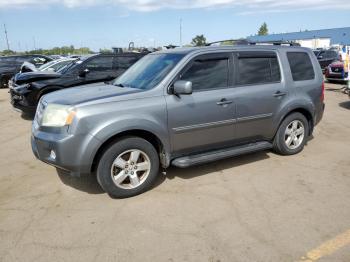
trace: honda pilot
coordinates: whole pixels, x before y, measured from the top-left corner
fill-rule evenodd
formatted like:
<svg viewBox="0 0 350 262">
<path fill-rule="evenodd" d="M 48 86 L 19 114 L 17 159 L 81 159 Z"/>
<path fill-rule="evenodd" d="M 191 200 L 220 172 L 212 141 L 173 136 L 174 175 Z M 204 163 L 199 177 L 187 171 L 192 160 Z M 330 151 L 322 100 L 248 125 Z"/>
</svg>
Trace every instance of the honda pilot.
<svg viewBox="0 0 350 262">
<path fill-rule="evenodd" d="M 183 168 L 262 150 L 271 150 L 282 155 L 292 155 L 301 152 L 309 137 L 322 118 L 324 110 L 324 88 L 322 71 L 315 56 L 310 49 L 288 46 L 254 46 L 248 45 L 176 49 L 157 52 L 145 56 L 114 81 L 107 83 L 91 84 L 89 88 L 83 87 L 72 88 L 45 95 L 41 98 L 32 127 L 32 149 L 37 158 L 66 172 L 73 176 L 96 174 L 98 182 L 105 191 L 112 196 L 120 198 L 133 196 L 146 191 L 154 184 L 160 169 L 166 169 L 171 165 Z"/>
</svg>

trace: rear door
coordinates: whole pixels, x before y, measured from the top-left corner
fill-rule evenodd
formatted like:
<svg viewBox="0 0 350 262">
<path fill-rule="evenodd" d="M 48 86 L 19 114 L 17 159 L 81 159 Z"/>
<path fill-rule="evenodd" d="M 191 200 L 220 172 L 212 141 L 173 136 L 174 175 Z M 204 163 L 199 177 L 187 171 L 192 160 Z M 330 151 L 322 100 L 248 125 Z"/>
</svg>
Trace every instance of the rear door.
<svg viewBox="0 0 350 262">
<path fill-rule="evenodd" d="M 179 154 L 187 154 L 224 146 L 234 139 L 235 106 L 233 100 L 231 84 L 232 76 L 232 57 L 231 53 L 216 53 L 218 54 L 203 55 L 195 57 L 182 71 L 173 81 L 180 80 L 191 81 L 193 86 L 193 93 L 190 95 L 178 95 L 170 94 L 166 96 L 168 116 L 168 126 L 171 137 L 172 147 L 173 151 Z"/>
<path fill-rule="evenodd" d="M 281 80 L 281 72 L 279 60 L 276 51 L 245 51 L 235 53 L 235 62 L 234 66 L 235 70 L 235 86 L 234 91 L 235 97 L 237 121 L 236 126 L 236 143 L 243 143 L 264 140 L 268 140 L 273 137 L 273 118 L 275 113 L 278 112 L 281 105 L 288 94 L 288 92 L 284 84 Z"/>
</svg>

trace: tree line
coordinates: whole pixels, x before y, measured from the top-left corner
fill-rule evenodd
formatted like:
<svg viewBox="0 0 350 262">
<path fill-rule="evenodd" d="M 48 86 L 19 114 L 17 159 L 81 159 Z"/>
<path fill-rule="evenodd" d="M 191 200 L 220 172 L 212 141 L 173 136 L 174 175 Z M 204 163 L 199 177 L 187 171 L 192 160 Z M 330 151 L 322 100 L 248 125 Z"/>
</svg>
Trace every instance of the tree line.
<svg viewBox="0 0 350 262">
<path fill-rule="evenodd" d="M 69 46 L 57 47 L 55 47 L 51 49 L 38 49 L 29 51 L 21 52 L 17 52 L 10 50 L 6 50 L 0 51 L 0 55 L 26 54 L 32 54 L 55 55 L 63 55 L 86 54 L 90 54 L 94 52 L 87 47 L 76 48 L 72 45 Z M 187 45 L 190 46 L 204 46 L 207 44 L 207 40 L 205 36 L 202 34 L 194 37 L 191 42 L 191 45 Z M 268 33 L 268 27 L 266 23 L 264 22 L 260 27 L 257 33 L 259 35 L 267 35 Z M 100 49 L 101 54 L 102 53 L 111 53 L 112 51 L 113 50 L 107 49 Z M 230 45 L 232 41 L 228 40 L 230 41 L 222 42 L 222 45 Z"/>
</svg>

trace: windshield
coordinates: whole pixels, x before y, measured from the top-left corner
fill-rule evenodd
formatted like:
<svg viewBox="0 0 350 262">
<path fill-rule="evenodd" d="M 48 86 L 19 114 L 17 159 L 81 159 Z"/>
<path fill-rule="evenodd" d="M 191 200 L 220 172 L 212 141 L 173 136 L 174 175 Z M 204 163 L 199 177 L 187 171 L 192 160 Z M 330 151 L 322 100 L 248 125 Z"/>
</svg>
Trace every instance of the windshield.
<svg viewBox="0 0 350 262">
<path fill-rule="evenodd" d="M 176 65 L 184 56 L 183 54 L 151 54 L 146 56 L 137 62 L 118 78 L 114 82 L 113 84 L 118 86 L 135 88 L 147 90 L 152 88 L 159 84 L 163 79 Z"/>
<path fill-rule="evenodd" d="M 71 62 L 67 64 L 56 71 L 57 72 L 63 74 L 64 74 L 72 68 L 76 66 L 77 65 L 81 64 L 83 62 L 80 60 L 76 60 L 72 61 L 69 61 Z"/>
<path fill-rule="evenodd" d="M 53 61 L 49 62 L 40 66 L 38 69 L 40 71 L 42 71 L 48 68 L 54 64 L 58 62 L 56 61 Z"/>
</svg>

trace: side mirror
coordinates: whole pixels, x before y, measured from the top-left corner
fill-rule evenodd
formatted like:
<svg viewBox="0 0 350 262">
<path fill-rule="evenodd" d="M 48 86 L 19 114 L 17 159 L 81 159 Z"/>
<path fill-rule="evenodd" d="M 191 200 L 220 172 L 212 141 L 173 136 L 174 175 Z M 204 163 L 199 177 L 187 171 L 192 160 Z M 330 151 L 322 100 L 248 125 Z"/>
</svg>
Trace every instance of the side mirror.
<svg viewBox="0 0 350 262">
<path fill-rule="evenodd" d="M 180 94 L 187 95 L 192 94 L 192 82 L 190 81 L 179 80 L 174 83 L 174 90 L 173 88 L 174 94 Z"/>
<path fill-rule="evenodd" d="M 85 68 L 84 70 L 79 73 L 80 78 L 81 77 L 84 77 L 90 72 L 89 69 Z"/>
<path fill-rule="evenodd" d="M 47 71 L 51 72 L 55 72 L 54 68 L 48 68 Z"/>
<path fill-rule="evenodd" d="M 320 59 L 323 59 L 323 56 L 321 55 L 317 57 Z"/>
</svg>

